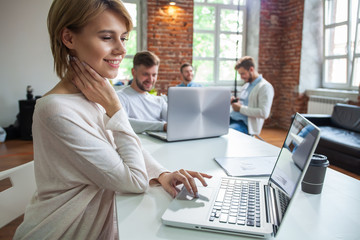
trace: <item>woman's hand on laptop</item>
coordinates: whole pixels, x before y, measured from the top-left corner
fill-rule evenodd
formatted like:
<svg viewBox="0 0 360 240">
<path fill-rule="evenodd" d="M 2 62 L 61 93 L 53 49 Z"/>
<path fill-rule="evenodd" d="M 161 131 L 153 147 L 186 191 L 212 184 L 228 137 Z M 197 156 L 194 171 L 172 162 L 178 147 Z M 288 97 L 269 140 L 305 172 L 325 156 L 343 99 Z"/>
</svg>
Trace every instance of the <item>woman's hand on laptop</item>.
<svg viewBox="0 0 360 240">
<path fill-rule="evenodd" d="M 207 184 L 205 180 L 205 178 L 210 178 L 213 176 L 203 173 L 201 173 L 182 169 L 174 172 L 165 172 L 161 174 L 160 175 L 158 179 L 158 180 L 162 186 L 171 196 L 176 197 L 176 196 L 179 191 L 176 187 L 178 185 L 183 184 L 189 193 L 193 193 L 194 197 L 198 197 L 198 190 L 196 185 L 195 178 L 196 178 L 201 182 L 203 186 L 207 186 Z"/>
</svg>

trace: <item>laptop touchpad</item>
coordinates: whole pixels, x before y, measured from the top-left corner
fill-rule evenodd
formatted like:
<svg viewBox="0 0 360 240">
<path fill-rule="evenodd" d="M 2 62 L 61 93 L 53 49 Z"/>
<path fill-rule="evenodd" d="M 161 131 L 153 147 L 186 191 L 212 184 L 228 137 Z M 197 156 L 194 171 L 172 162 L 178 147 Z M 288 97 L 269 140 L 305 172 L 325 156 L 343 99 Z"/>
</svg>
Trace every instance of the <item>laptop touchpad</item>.
<svg viewBox="0 0 360 240">
<path fill-rule="evenodd" d="M 194 197 L 194 195 L 193 194 L 188 192 L 184 186 L 183 188 L 177 196 L 176 199 L 181 200 L 198 201 L 203 201 L 208 202 L 210 199 L 212 190 L 208 191 L 205 187 L 198 187 L 198 197 Z"/>
</svg>

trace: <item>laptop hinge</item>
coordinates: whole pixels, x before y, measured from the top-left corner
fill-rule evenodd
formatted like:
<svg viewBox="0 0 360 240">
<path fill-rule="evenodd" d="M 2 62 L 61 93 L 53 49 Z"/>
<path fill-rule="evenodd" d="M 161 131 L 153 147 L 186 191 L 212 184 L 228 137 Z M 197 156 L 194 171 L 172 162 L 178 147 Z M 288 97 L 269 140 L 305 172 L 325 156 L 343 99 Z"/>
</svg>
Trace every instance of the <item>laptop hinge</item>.
<svg viewBox="0 0 360 240">
<path fill-rule="evenodd" d="M 277 230 L 278 222 L 276 206 L 275 196 L 275 192 L 273 188 L 268 185 L 265 185 L 264 188 L 265 192 L 266 208 L 267 221 L 273 224 L 274 230 L 274 234 L 275 232 L 275 230 Z M 276 229 L 275 228 L 276 226 Z"/>
</svg>

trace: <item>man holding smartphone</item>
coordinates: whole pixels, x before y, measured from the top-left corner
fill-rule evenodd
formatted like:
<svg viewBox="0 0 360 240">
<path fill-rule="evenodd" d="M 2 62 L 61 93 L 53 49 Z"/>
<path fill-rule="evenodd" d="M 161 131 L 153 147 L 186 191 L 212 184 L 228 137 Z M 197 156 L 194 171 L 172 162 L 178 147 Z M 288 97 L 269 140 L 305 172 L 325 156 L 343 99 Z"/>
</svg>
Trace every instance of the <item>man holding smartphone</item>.
<svg viewBox="0 0 360 240">
<path fill-rule="evenodd" d="M 274 96 L 274 90 L 271 84 L 258 73 L 255 69 L 254 59 L 249 56 L 245 56 L 237 61 L 235 68 L 245 83 L 241 88 L 239 92 L 239 98 L 232 97 L 231 100 L 232 111 L 230 115 L 230 125 L 229 127 L 244 133 L 251 135 L 256 135 L 260 134 L 264 121 L 269 117 Z"/>
</svg>

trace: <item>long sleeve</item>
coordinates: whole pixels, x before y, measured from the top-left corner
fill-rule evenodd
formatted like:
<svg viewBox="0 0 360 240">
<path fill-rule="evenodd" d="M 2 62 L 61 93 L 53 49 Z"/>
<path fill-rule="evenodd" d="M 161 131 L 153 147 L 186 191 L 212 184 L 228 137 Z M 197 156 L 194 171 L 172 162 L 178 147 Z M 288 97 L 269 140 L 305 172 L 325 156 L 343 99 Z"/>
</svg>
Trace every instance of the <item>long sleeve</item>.
<svg viewBox="0 0 360 240">
<path fill-rule="evenodd" d="M 149 180 L 153 179 L 158 178 L 161 173 L 165 172 L 169 172 L 167 169 L 162 166 L 159 162 L 155 160 L 147 150 L 143 149 L 143 153 L 144 157 Z"/>
<path fill-rule="evenodd" d="M 273 100 L 274 94 L 274 89 L 270 83 L 263 79 L 260 83 L 256 85 L 254 89 L 251 92 L 249 96 L 249 106 L 242 106 L 240 110 L 241 114 L 248 116 L 248 128 L 249 134 L 260 134 L 265 119 L 269 117 Z"/>
<path fill-rule="evenodd" d="M 122 110 L 120 110 L 107 122 L 106 127 L 107 130 L 111 130 L 113 133 L 116 150 L 118 154 L 122 160 L 121 164 L 117 164 L 114 170 L 120 175 L 121 175 L 121 179 L 115 179 L 115 190 L 118 190 L 120 184 L 128 185 L 128 187 L 120 187 L 120 190 L 134 192 L 132 191 L 141 192 L 145 191 L 148 185 L 148 179 L 144 157 L 142 154 L 142 147 L 140 141 L 132 129 L 127 118 L 126 113 Z M 106 119 L 107 117 L 105 114 L 104 116 Z"/>
<path fill-rule="evenodd" d="M 274 90 L 270 83 L 264 82 L 266 83 L 260 83 L 253 90 L 250 94 L 249 99 L 249 106 L 242 106 L 240 110 L 240 113 L 249 117 L 259 118 L 263 118 L 264 119 L 268 118 L 271 110 L 272 103 L 274 96 Z"/>
</svg>

